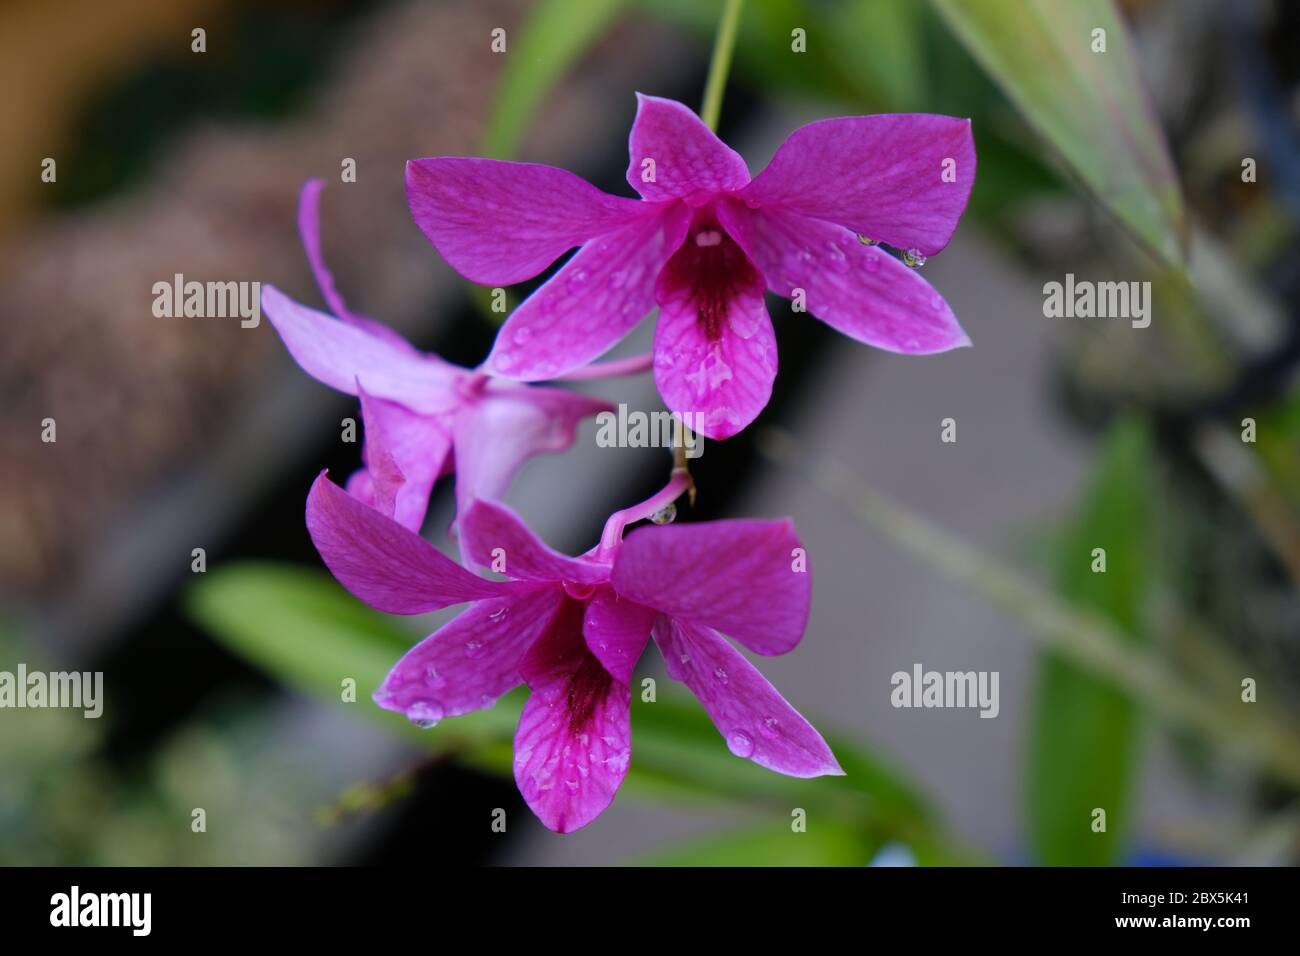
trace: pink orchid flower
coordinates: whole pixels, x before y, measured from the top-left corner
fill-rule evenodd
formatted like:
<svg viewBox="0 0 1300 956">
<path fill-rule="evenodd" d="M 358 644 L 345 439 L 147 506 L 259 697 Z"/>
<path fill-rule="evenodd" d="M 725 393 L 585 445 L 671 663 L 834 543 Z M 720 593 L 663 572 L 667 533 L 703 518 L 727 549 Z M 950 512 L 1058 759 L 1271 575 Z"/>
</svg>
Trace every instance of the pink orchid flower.
<svg viewBox="0 0 1300 956">
<path fill-rule="evenodd" d="M 969 120 L 929 114 L 895 114 L 828 119 L 801 127 L 788 137 L 765 170 L 752 180 L 742 157 L 719 140 L 691 110 L 676 101 L 639 95 L 626 178 L 642 200 L 607 195 L 567 171 L 547 166 L 444 156 L 411 161 L 406 168 L 407 195 L 415 221 L 449 264 L 473 282 L 500 287 L 530 279 L 575 245 L 579 251 L 509 316 L 484 367 L 494 374 L 526 381 L 546 379 L 589 362 L 625 336 L 657 304 L 660 311 L 654 339 L 654 376 L 663 400 L 672 411 L 697 415 L 702 433 L 716 440 L 734 435 L 752 421 L 768 402 L 777 367 L 776 340 L 764 303 L 764 289 L 787 297 L 842 333 L 867 344 L 898 353 L 931 354 L 971 344 L 945 301 L 913 270 L 858 235 L 910 252 L 914 263 L 945 248 L 966 205 L 974 181 L 976 161 Z"/>
<path fill-rule="evenodd" d="M 802 638 L 810 606 L 810 573 L 796 566 L 800 545 L 791 521 L 734 520 L 637 529 L 622 540 L 623 524 L 645 517 L 682 490 L 680 482 L 635 508 L 613 515 L 598 548 L 576 559 L 551 551 L 513 512 L 498 504 L 476 501 L 460 518 L 482 566 L 503 557 L 509 581 L 486 580 L 453 563 L 422 538 L 344 493 L 322 473 L 308 497 L 307 524 L 315 545 L 335 577 L 355 596 L 381 611 L 414 615 L 464 602 L 470 607 L 404 655 L 374 694 L 377 703 L 423 726 L 487 707 L 523 681 L 531 689 L 514 740 L 514 779 L 531 810 L 552 830 L 569 833 L 590 823 L 612 802 L 631 759 L 630 686 L 634 666 L 652 634 L 672 676 L 694 691 L 734 754 L 781 773 L 804 777 L 843 773 L 823 738 L 719 632 L 724 632 L 757 654 L 789 652 Z"/>
<path fill-rule="evenodd" d="M 455 470 L 458 513 L 474 498 L 495 498 L 503 495 L 519 466 L 533 454 L 562 451 L 572 445 L 580 419 L 613 408 L 606 402 L 561 389 L 526 386 L 453 365 L 433 354 L 421 353 L 392 329 L 351 311 L 338 293 L 321 254 L 318 203 L 323 182 L 312 179 L 303 186 L 299 209 L 299 230 L 312 270 L 323 296 L 337 319 L 297 303 L 272 286 L 263 286 L 262 308 L 298 365 L 319 382 L 360 398 L 364 428 L 363 467 L 349 479 L 348 491 L 406 527 L 418 531 L 424 521 L 431 489 L 439 476 Z"/>
</svg>

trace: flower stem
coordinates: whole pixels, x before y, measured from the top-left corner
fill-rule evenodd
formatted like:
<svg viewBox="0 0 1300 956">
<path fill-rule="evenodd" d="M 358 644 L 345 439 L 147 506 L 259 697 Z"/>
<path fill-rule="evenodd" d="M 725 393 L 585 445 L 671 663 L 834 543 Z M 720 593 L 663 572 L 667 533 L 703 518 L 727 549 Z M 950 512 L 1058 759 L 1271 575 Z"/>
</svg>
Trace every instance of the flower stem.
<svg viewBox="0 0 1300 956">
<path fill-rule="evenodd" d="M 612 514 L 607 521 L 602 534 L 598 554 L 605 555 L 615 549 L 621 540 L 623 531 L 626 525 L 650 517 L 693 487 L 691 476 L 685 470 L 674 467 L 667 485 L 653 496 L 638 504 Z"/>
<path fill-rule="evenodd" d="M 723 96 L 737 36 L 743 0 L 726 0 L 725 6 L 715 39 L 701 110 L 700 117 L 710 130 L 716 131 L 720 115 Z"/>
<path fill-rule="evenodd" d="M 1300 740 L 1286 718 L 1261 705 L 1233 706 L 1230 698 L 1204 692 L 1151 653 L 1132 649 L 1130 639 L 1107 620 L 1074 607 L 1035 583 L 882 495 L 835 458 L 808 459 L 791 434 L 773 427 L 759 437 L 760 452 L 771 462 L 790 468 L 851 511 L 854 516 L 924 562 L 1024 624 L 1027 635 L 1171 721 L 1193 729 L 1227 749 L 1238 751 L 1276 779 L 1300 790 Z"/>
<path fill-rule="evenodd" d="M 723 97 L 738 33 L 743 4 L 743 0 L 726 0 L 715 38 L 700 114 L 701 119 L 710 130 L 716 132 L 720 116 Z M 696 489 L 690 475 L 685 441 L 674 449 L 673 479 L 685 475 L 686 484 L 683 490 L 689 491 L 689 502 L 694 505 Z"/>
</svg>

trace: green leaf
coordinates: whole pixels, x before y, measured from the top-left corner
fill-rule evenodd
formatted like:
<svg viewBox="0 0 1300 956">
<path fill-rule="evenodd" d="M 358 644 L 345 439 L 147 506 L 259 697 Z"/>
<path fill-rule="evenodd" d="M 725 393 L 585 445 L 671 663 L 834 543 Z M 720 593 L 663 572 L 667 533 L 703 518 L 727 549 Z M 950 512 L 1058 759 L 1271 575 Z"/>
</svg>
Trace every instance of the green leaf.
<svg viewBox="0 0 1300 956">
<path fill-rule="evenodd" d="M 731 832 L 714 839 L 698 840 L 636 860 L 637 865 L 672 867 L 726 866 L 730 867 L 809 866 L 863 866 L 870 862 L 880 845 L 879 841 L 866 839 L 857 831 L 840 823 L 809 821 L 807 832 L 793 832 L 789 824 L 763 826 Z"/>
<path fill-rule="evenodd" d="M 1120 860 L 1127 827 L 1138 733 L 1138 708 L 1123 691 L 1093 677 L 1056 653 L 1041 655 L 1031 730 L 1028 806 L 1031 841 L 1040 862 L 1049 865 L 1111 865 Z M 1146 430 L 1135 421 L 1123 421 L 1112 427 L 1101 453 L 1099 466 L 1080 510 L 1061 537 L 1056 572 L 1059 591 L 1074 605 L 1109 619 L 1136 642 L 1142 633 L 1141 611 L 1150 562 L 1148 515 L 1152 506 L 1150 452 Z M 1093 832 L 1094 812 L 1098 808 L 1105 810 L 1106 832 Z M 1093 571 L 1097 548 L 1105 550 L 1105 572 Z"/>
<path fill-rule="evenodd" d="M 542 0 L 535 4 L 518 37 L 508 37 L 505 71 L 488 122 L 484 151 L 490 157 L 505 159 L 513 156 L 538 106 L 562 79 L 569 68 L 604 34 L 624 8 L 626 0 Z"/>
<path fill-rule="evenodd" d="M 418 636 L 394 625 L 393 620 L 368 608 L 342 589 L 330 576 L 314 569 L 266 562 L 247 562 L 212 571 L 199 578 L 186 595 L 186 609 L 194 620 L 241 657 L 285 683 L 340 708 L 386 722 L 396 730 L 418 736 L 439 749 L 448 749 L 503 733 L 512 734 L 522 705 L 522 693 L 501 699 L 496 707 L 447 722 L 449 732 L 432 735 L 417 730 L 400 716 L 372 705 L 370 697 L 399 657 L 414 644 Z M 356 702 L 343 701 L 343 680 L 355 680 Z"/>
<path fill-rule="evenodd" d="M 1063 162 L 1106 209 L 1165 263 L 1181 268 L 1185 259 L 1186 217 L 1178 183 L 1162 132 L 1147 95 L 1124 24 L 1109 0 L 931 0 L 948 24 L 1032 126 L 1053 146 Z M 1093 52 L 1094 30 L 1104 30 L 1105 52 Z"/>
</svg>

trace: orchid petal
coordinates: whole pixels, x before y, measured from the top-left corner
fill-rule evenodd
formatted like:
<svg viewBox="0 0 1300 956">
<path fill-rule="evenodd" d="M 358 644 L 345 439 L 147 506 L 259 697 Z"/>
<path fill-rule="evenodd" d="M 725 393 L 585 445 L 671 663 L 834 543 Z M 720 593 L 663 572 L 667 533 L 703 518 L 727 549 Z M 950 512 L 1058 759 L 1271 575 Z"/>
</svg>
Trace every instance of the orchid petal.
<svg viewBox="0 0 1300 956">
<path fill-rule="evenodd" d="M 628 183 L 647 201 L 665 201 L 740 189 L 750 182 L 749 172 L 742 157 L 719 139 L 692 110 L 677 101 L 637 93 L 638 109 L 629 138 L 630 161 L 627 173 Z"/>
<path fill-rule="evenodd" d="M 807 311 L 850 338 L 889 351 L 907 354 L 932 354 L 971 344 L 945 300 L 920 275 L 878 247 L 863 245 L 852 232 L 830 223 L 774 209 L 751 210 L 738 202 L 719 203 L 719 220 L 763 272 L 770 290 L 793 299 L 802 290 Z"/>
<path fill-rule="evenodd" d="M 521 663 L 528 648 L 549 627 L 564 595 L 559 588 L 538 587 L 475 603 L 407 652 L 396 664 L 373 695 L 377 705 L 407 715 L 412 721 L 431 722 L 491 707 L 498 697 L 521 684 Z"/>
<path fill-rule="evenodd" d="M 554 551 L 533 533 L 519 516 L 502 504 L 475 499 L 460 516 L 459 525 L 462 543 L 470 542 L 470 556 L 475 563 L 519 580 L 599 584 L 609 579 L 609 567 L 572 558 Z"/>
<path fill-rule="evenodd" d="M 364 484 L 366 495 L 359 497 L 410 530 L 418 532 L 423 524 L 431 490 L 443 466 L 451 445 L 450 428 L 442 421 L 414 413 L 402 405 L 370 396 L 359 382 L 358 386 L 365 432 L 364 454 L 369 478 Z M 354 492 L 350 480 L 348 492 Z"/>
<path fill-rule="evenodd" d="M 654 283 L 662 267 L 681 242 L 690 219 L 685 210 L 675 207 L 663 210 L 652 207 L 634 221 L 583 246 L 561 269 L 518 306 L 499 332 L 485 368 L 496 376 L 529 381 L 548 379 L 592 361 L 625 337 L 654 306 Z"/>
<path fill-rule="evenodd" d="M 330 310 L 341 320 L 363 330 L 402 351 L 416 353 L 415 348 L 394 330 L 373 319 L 351 311 L 336 287 L 334 279 L 324 260 L 321 237 L 319 203 L 325 181 L 318 179 L 308 179 L 301 188 L 298 211 L 298 225 L 300 237 L 314 278 Z"/>
<path fill-rule="evenodd" d="M 583 634 L 588 648 L 610 674 L 623 683 L 630 683 L 633 670 L 648 640 L 657 614 L 655 610 L 626 599 L 608 587 L 597 591 L 588 602 L 583 623 Z"/>
<path fill-rule="evenodd" d="M 627 771 L 631 751 L 629 686 L 611 676 L 588 650 L 582 639 L 582 604 L 567 598 L 549 629 L 527 652 L 521 670 L 532 692 L 523 710 L 514 741 L 515 780 L 527 804 L 548 828 L 561 833 L 572 832 L 590 823 L 611 803 Z"/>
<path fill-rule="evenodd" d="M 669 676 L 686 684 L 704 706 L 732 753 L 766 768 L 790 776 L 803 778 L 844 774 L 828 745 L 812 725 L 782 697 L 758 670 L 720 636 L 709 629 L 661 616 L 654 627 L 654 636 L 666 662 Z"/>
<path fill-rule="evenodd" d="M 886 114 L 821 120 L 794 130 L 778 150 L 769 165 L 737 197 L 754 207 L 773 208 L 830 222 L 900 249 L 915 248 L 927 256 L 940 252 L 948 243 L 967 204 L 976 173 L 976 154 L 969 120 L 933 114 Z"/>
<path fill-rule="evenodd" d="M 615 230 L 644 214 L 643 205 L 636 200 L 608 195 L 568 171 L 550 166 L 475 158 L 437 157 L 409 161 L 406 168 L 406 192 L 414 220 L 442 256 L 460 273 L 475 283 L 496 286 L 511 285 L 536 276 L 567 250 Z"/>
<path fill-rule="evenodd" d="M 732 436 L 751 423 L 768 403 L 777 369 L 777 348 L 773 329 L 765 307 L 763 277 L 734 242 L 715 231 L 719 243 L 703 248 L 690 241 L 682 245 L 661 273 L 655 291 L 661 308 L 654 339 L 654 379 L 666 405 L 696 431 L 718 441 Z"/>
<path fill-rule="evenodd" d="M 811 605 L 811 578 L 806 555 L 791 520 L 734 519 L 657 527 L 640 527 L 627 534 L 616 554 L 609 583 L 621 596 L 692 624 L 718 629 L 758 654 L 783 654 L 798 644 L 804 632 Z"/>
<path fill-rule="evenodd" d="M 434 414 L 446 411 L 458 401 L 454 387 L 463 370 L 423 355 L 399 348 L 359 328 L 297 303 L 271 285 L 262 285 L 262 308 L 298 365 L 318 381 L 346 394 L 357 394 L 357 378 L 364 379 L 366 390 L 374 397 L 397 402 L 416 412 Z"/>
<path fill-rule="evenodd" d="M 308 498 L 306 521 L 309 533 L 323 560 L 339 582 L 360 600 L 379 610 L 395 614 L 418 614 L 465 602 L 509 594 L 519 589 L 514 583 L 485 580 L 470 572 L 442 554 L 418 535 L 348 494 L 328 479 L 323 471 L 314 483 Z"/>
</svg>

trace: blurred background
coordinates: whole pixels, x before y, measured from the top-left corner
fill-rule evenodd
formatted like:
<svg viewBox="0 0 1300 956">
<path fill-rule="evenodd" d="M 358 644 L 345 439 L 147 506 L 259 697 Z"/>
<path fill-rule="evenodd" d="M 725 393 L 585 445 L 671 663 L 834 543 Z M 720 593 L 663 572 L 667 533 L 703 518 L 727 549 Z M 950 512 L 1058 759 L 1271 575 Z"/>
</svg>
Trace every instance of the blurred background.
<svg viewBox="0 0 1300 956">
<path fill-rule="evenodd" d="M 325 255 L 348 302 L 452 361 L 474 366 L 487 354 L 499 320 L 421 237 L 405 208 L 403 162 L 424 155 L 490 155 L 562 165 L 621 195 L 635 90 L 699 103 L 721 3 L 702 0 L 334 0 L 10 0 L 0 11 L 0 319 L 0 669 L 103 671 L 106 701 L 101 720 L 62 710 L 0 710 L 0 856 L 3 864 L 714 863 L 1293 864 L 1300 853 L 1300 255 L 1300 7 L 1280 0 L 929 0 L 747 0 L 719 132 L 759 171 L 791 128 L 820 117 L 871 112 L 933 112 L 972 117 L 980 165 L 970 207 L 951 245 L 922 271 L 951 304 L 976 347 L 920 360 L 858 346 L 772 299 L 782 365 L 773 400 L 754 427 L 693 463 L 700 498 L 677 519 L 794 515 L 815 567 L 814 614 L 802 645 L 758 666 L 831 739 L 847 778 L 789 781 L 733 757 L 700 710 L 647 654 L 637 674 L 658 678 L 657 702 L 633 701 L 633 768 L 613 808 L 567 838 L 548 833 L 521 803 L 508 770 L 519 697 L 421 733 L 368 698 L 399 653 L 449 615 L 414 621 L 369 613 L 326 575 L 302 526 L 306 490 L 322 467 L 346 475 L 358 461 L 340 426 L 357 408 L 296 369 L 267 323 L 153 317 L 153 283 L 172 279 L 264 281 L 319 306 L 294 225 L 300 183 L 322 176 Z M 507 499 L 557 549 L 586 550 L 609 513 L 660 487 L 668 464 L 662 451 L 597 448 L 590 421 L 569 453 L 530 461 Z M 1152 282 L 1152 324 L 1046 317 L 1043 284 L 1078 279 Z M 999 672 L 1000 713 L 891 707 L 892 673 L 925 670 Z M 645 377 L 582 386 L 635 409 L 659 407 Z M 425 535 L 449 550 L 450 484 L 438 486 Z M 648 324 L 614 353 L 645 351 Z M 493 809 L 506 809 L 507 832 L 492 832 Z M 493 29 L 506 30 L 507 52 L 491 51 Z M 355 160 L 356 182 L 339 182 L 343 160 Z"/>
</svg>

